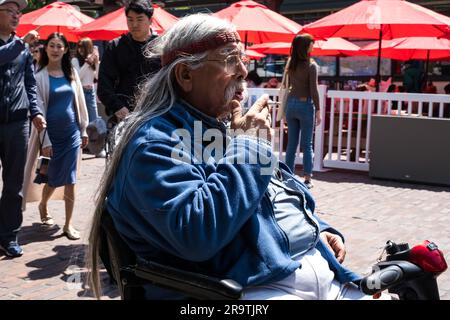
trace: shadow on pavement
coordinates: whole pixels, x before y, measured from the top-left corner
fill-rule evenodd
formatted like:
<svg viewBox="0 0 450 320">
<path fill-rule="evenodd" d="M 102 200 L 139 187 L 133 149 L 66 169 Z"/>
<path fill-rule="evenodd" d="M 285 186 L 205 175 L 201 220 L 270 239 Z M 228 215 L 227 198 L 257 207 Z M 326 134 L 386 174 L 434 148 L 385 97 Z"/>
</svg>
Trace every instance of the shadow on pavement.
<svg viewBox="0 0 450 320">
<path fill-rule="evenodd" d="M 61 229 L 58 225 L 50 226 L 52 227 L 43 226 L 39 223 L 34 223 L 30 226 L 26 226 L 22 227 L 19 233 L 19 241 L 20 245 L 26 245 L 30 243 L 41 242 L 52 241 L 61 237 L 62 238 Z"/>
<path fill-rule="evenodd" d="M 68 246 L 61 245 L 55 246 L 52 250 L 55 254 L 40 258 L 26 263 L 26 266 L 37 269 L 29 272 L 28 276 L 30 280 L 46 279 L 62 275 L 66 270 L 77 267 L 78 268 L 84 266 L 84 257 L 87 246 L 84 244 L 79 244 L 75 245 L 66 245 Z"/>
<path fill-rule="evenodd" d="M 36 269 L 28 273 L 28 278 L 31 280 L 48 279 L 56 277 L 60 278 L 70 290 L 79 290 L 76 295 L 79 297 L 87 297 L 92 298 L 93 294 L 86 285 L 87 275 L 87 271 L 85 265 L 85 255 L 87 252 L 87 244 L 78 244 L 74 245 L 61 245 L 55 246 L 52 250 L 55 254 L 28 262 L 25 265 Z M 111 284 L 107 272 L 100 273 L 103 291 L 103 295 L 112 298 L 118 297 L 119 293 L 114 285 Z"/>
<path fill-rule="evenodd" d="M 100 279 L 102 291 L 102 297 L 106 296 L 110 298 L 120 298 L 120 294 L 115 284 L 111 282 L 109 275 L 106 271 L 100 271 Z M 78 288 L 80 290 L 77 294 L 78 297 L 87 298 L 94 298 L 93 291 L 86 285 L 87 281 L 87 274 L 88 273 L 84 272 L 80 274 L 83 280 L 81 284 Z M 66 282 L 70 282 L 71 280 L 70 276 L 65 275 L 61 279 Z"/>
</svg>

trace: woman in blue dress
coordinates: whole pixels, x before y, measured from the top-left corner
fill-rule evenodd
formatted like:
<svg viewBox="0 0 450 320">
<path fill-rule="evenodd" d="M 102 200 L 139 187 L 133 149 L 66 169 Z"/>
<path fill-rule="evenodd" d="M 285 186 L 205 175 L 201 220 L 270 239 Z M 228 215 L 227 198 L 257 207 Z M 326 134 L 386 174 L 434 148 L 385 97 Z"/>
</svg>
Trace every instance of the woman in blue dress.
<svg viewBox="0 0 450 320">
<path fill-rule="evenodd" d="M 38 97 L 39 103 L 46 115 L 47 125 L 47 130 L 40 135 L 39 140 L 42 155 L 51 158 L 48 168 L 48 180 L 43 187 L 41 200 L 39 206 L 41 221 L 44 225 L 53 225 L 54 221 L 47 211 L 47 204 L 55 189 L 64 186 L 64 195 L 66 219 L 63 231 L 65 236 L 72 240 L 80 239 L 80 234 L 73 226 L 71 222 L 74 207 L 77 164 L 81 148 L 86 147 L 88 140 L 86 129 L 88 121 L 87 111 L 82 86 L 78 74 L 71 66 L 68 42 L 62 33 L 52 33 L 46 41 L 44 53 L 39 63 L 40 67 L 36 75 Z"/>
</svg>

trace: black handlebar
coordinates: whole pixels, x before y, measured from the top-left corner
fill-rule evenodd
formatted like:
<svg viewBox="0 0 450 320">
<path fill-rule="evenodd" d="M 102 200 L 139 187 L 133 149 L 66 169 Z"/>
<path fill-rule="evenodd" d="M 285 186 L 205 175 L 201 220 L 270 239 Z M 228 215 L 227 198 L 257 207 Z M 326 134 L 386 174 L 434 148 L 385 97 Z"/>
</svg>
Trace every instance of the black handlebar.
<svg viewBox="0 0 450 320">
<path fill-rule="evenodd" d="M 377 263 L 373 268 L 373 273 L 363 278 L 360 283 L 360 288 L 362 292 L 369 295 L 373 295 L 387 289 L 391 293 L 398 294 L 401 300 L 439 300 L 439 295 L 435 275 L 424 271 L 422 268 L 408 261 L 396 260 Z"/>
<path fill-rule="evenodd" d="M 404 274 L 402 269 L 399 266 L 393 265 L 385 268 L 386 269 L 379 270 L 366 277 L 361 280 L 360 286 L 362 292 L 368 295 L 373 295 L 403 281 Z"/>
</svg>

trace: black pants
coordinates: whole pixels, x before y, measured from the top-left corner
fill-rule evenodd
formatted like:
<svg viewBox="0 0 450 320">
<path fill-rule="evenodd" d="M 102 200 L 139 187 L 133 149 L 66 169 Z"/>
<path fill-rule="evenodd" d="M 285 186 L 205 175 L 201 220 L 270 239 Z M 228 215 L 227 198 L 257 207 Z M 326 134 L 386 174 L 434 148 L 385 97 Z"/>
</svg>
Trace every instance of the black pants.
<svg viewBox="0 0 450 320">
<path fill-rule="evenodd" d="M 5 124 L 0 124 L 0 158 L 2 170 L 2 175 L 3 187 L 0 202 L 0 240 L 2 243 L 17 240 L 17 234 L 20 229 L 23 219 L 22 208 L 22 190 L 27 149 L 29 134 L 29 120 L 24 120 Z"/>
</svg>

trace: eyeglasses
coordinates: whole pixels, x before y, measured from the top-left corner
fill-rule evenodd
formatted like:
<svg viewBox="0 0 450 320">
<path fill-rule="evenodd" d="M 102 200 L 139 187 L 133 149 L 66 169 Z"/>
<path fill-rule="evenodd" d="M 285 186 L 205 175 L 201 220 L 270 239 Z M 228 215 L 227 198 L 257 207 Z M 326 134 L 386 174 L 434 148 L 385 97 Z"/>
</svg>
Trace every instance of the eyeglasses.
<svg viewBox="0 0 450 320">
<path fill-rule="evenodd" d="M 0 9 L 0 11 L 5 11 L 11 16 L 15 16 L 20 17 L 22 16 L 22 12 L 13 10 L 11 9 Z"/>
<path fill-rule="evenodd" d="M 212 61 L 221 62 L 225 64 L 225 71 L 229 74 L 236 74 L 238 71 L 241 63 L 245 66 L 246 70 L 248 68 L 250 60 L 245 54 L 233 54 L 235 55 L 230 55 L 228 56 L 224 59 L 207 59 L 204 61 Z"/>
</svg>

